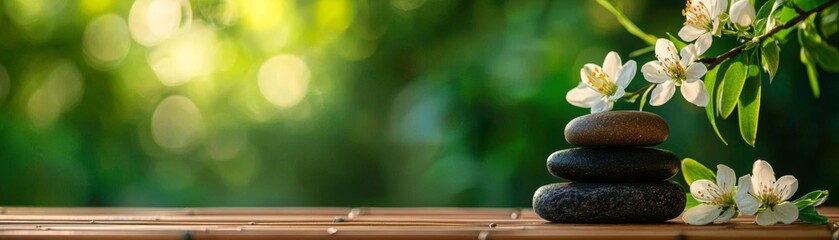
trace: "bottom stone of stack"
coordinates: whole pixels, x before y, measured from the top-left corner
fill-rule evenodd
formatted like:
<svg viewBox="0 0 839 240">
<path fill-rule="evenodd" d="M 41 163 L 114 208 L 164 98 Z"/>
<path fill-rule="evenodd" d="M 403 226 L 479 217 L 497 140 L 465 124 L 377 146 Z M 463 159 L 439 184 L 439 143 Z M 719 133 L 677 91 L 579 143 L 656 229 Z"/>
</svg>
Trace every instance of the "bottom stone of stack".
<svg viewBox="0 0 839 240">
<path fill-rule="evenodd" d="M 672 219 L 680 215 L 685 206 L 686 195 L 680 185 L 671 181 L 661 181 L 657 182 L 629 183 L 588 183 L 574 182 L 550 184 L 540 187 L 536 192 L 533 199 L 533 207 L 536 213 L 544 219 L 556 223 L 646 223 L 661 222 Z"/>
</svg>

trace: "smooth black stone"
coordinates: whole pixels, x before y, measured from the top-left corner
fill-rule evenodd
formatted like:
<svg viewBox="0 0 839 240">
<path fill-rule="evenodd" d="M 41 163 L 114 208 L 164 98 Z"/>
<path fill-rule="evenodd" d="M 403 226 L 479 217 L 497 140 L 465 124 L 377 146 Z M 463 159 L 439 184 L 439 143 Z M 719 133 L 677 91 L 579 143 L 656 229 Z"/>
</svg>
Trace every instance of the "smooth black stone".
<svg viewBox="0 0 839 240">
<path fill-rule="evenodd" d="M 677 174 L 680 167 L 680 162 L 677 156 L 669 151 L 652 148 L 576 148 L 558 151 L 550 155 L 547 160 L 547 167 L 550 173 L 557 177 L 573 181 L 584 182 L 644 182 L 666 180 Z"/>
<path fill-rule="evenodd" d="M 677 183 L 669 181 L 658 181 L 660 182 L 607 184 L 599 183 L 581 183 L 577 182 L 565 183 L 558 183 L 542 186 L 536 192 L 533 199 L 533 208 L 540 217 L 553 223 L 647 223 L 662 222 L 678 217 L 682 212 L 685 206 L 686 196 L 683 189 Z"/>
<path fill-rule="evenodd" d="M 581 116 L 574 119 L 567 124 L 564 132 L 566 141 L 573 145 L 581 147 L 602 147 L 625 146 L 654 146 L 663 143 L 669 135 L 669 128 L 665 121 L 659 116 L 653 113 L 637 111 L 608 111 Z"/>
</svg>

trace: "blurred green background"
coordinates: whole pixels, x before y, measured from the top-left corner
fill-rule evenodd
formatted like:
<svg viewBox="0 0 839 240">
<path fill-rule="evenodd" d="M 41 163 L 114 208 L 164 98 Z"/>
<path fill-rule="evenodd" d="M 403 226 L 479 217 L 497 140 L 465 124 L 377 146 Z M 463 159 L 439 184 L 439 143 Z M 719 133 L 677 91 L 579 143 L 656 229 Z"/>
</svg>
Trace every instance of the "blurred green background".
<svg viewBox="0 0 839 240">
<path fill-rule="evenodd" d="M 631 51 L 645 47 L 645 43 L 627 33 L 612 16 L 593 1 L 320 0 L 302 1 L 285 0 L 201 1 L 158 0 L 4 0 L 0 5 L 0 205 L 87 206 L 424 206 L 528 207 L 536 187 L 558 181 L 547 173 L 544 161 L 551 152 L 569 147 L 562 134 L 566 122 L 589 111 L 567 104 L 564 94 L 579 83 L 579 68 L 587 62 L 601 64 L 608 51 L 617 51 L 626 62 Z M 730 145 L 726 147 L 713 133 L 703 111 L 676 95 L 666 106 L 644 108 L 663 116 L 671 127 L 671 136 L 661 147 L 710 165 L 728 164 L 740 175 L 748 174 L 755 159 L 769 160 L 778 175 L 792 174 L 801 181 L 797 196 L 815 189 L 839 190 L 839 136 L 839 75 L 822 72 L 821 98 L 814 98 L 799 60 L 799 44 L 794 40 L 782 45 L 781 67 L 775 81 L 764 86 L 757 146 L 753 149 L 740 140 L 736 119 L 718 122 Z M 661 37 L 682 27 L 683 1 L 618 1 L 625 13 L 647 32 Z M 715 39 L 712 56 L 738 43 Z M 629 89 L 636 89 L 646 84 L 639 71 Z M 615 109 L 637 109 L 637 104 L 618 103 Z M 640 65 L 654 58 L 649 54 L 635 59 Z M 827 204 L 839 204 L 835 196 Z"/>
</svg>

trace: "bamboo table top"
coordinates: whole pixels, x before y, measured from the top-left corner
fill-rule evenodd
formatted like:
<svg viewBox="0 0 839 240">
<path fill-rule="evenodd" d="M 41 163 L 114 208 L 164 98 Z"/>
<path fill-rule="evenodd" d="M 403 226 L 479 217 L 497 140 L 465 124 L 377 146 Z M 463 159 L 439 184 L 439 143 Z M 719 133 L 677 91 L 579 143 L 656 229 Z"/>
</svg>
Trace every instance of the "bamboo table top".
<svg viewBox="0 0 839 240">
<path fill-rule="evenodd" d="M 789 225 L 781 224 L 765 227 L 755 225 L 753 217 L 740 217 L 725 225 L 692 226 L 683 224 L 679 218 L 660 224 L 550 224 L 541 219 L 530 209 L 472 208 L 177 208 L 40 208 L 10 207 L 0 209 L 0 239 L 360 239 L 491 239 L 495 240 L 504 239 L 835 239 L 839 238 L 837 230 L 839 218 L 839 207 L 823 207 L 819 209 L 822 214 L 829 217 L 832 223 L 828 225 L 814 225 L 797 222 Z"/>
</svg>

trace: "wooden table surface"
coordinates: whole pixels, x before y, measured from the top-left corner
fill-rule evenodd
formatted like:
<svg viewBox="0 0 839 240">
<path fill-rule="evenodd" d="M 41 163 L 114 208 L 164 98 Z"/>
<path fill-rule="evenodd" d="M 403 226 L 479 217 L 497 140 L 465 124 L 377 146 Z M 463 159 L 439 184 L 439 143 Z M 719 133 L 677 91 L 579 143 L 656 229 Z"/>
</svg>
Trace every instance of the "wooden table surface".
<svg viewBox="0 0 839 240">
<path fill-rule="evenodd" d="M 9 207 L 0 209 L 0 239 L 473 239 L 644 239 L 839 239 L 837 230 L 839 218 L 839 207 L 820 207 L 820 213 L 829 217 L 832 223 L 827 225 L 815 225 L 798 222 L 789 225 L 781 224 L 763 227 L 753 223 L 754 217 L 740 217 L 727 224 L 719 225 L 693 226 L 682 223 L 680 219 L 658 224 L 553 224 L 543 221 L 530 209 L 472 208 L 176 208 L 38 208 Z"/>
</svg>

